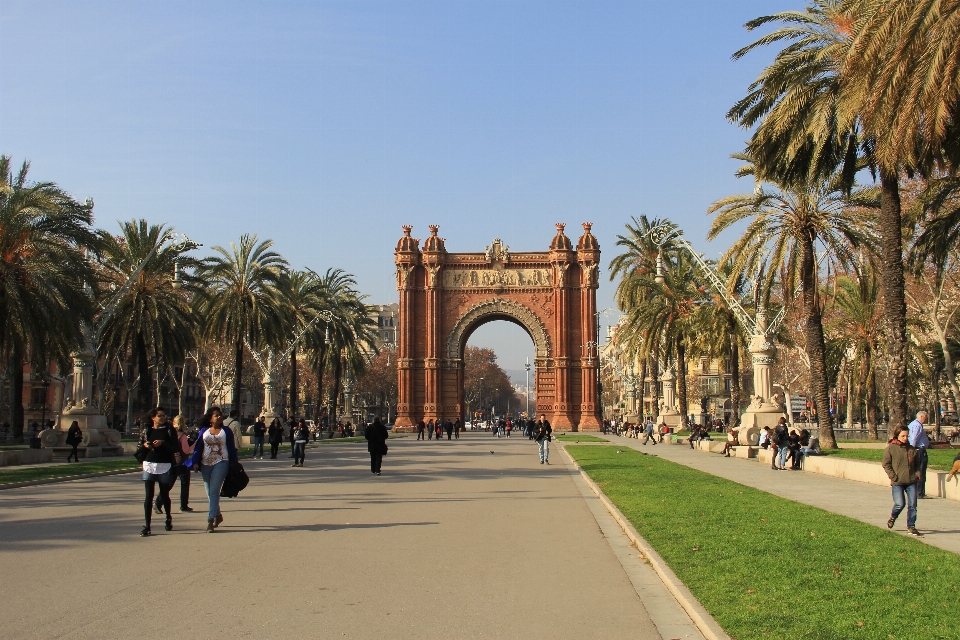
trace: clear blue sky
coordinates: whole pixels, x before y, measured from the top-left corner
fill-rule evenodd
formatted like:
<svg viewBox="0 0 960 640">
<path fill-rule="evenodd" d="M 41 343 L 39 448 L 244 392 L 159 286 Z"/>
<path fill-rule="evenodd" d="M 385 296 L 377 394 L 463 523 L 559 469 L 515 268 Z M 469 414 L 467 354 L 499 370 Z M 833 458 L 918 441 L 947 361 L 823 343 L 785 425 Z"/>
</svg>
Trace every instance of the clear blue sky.
<svg viewBox="0 0 960 640">
<path fill-rule="evenodd" d="M 566 222 L 574 239 L 583 221 L 593 221 L 606 265 L 615 253 L 615 238 L 632 215 L 669 217 L 684 227 L 691 242 L 713 257 L 726 245 L 706 242 L 706 206 L 720 197 L 752 188 L 735 180 L 729 154 L 741 149 L 748 134 L 725 121 L 724 115 L 769 58 L 767 53 L 732 63 L 730 53 L 755 38 L 741 27 L 751 17 L 804 6 L 797 1 L 677 2 L 185 2 L 0 1 L 0 153 L 31 161 L 33 179 L 55 181 L 79 198 L 94 197 L 98 226 L 116 230 L 116 221 L 140 217 L 169 224 L 207 246 L 228 244 L 246 231 L 271 239 L 295 267 L 341 267 L 354 274 L 372 303 L 396 300 L 392 251 L 403 223 L 415 224 L 415 235 L 426 237 L 426 224 L 439 223 L 450 251 L 477 251 L 497 235 L 515 250 L 546 250 L 557 222 Z M 517 327 L 501 322 L 480 329 L 470 343 L 495 347 L 505 368 L 520 369 L 533 346 Z M 599 307 L 612 306 L 613 286 L 604 279 Z"/>
</svg>

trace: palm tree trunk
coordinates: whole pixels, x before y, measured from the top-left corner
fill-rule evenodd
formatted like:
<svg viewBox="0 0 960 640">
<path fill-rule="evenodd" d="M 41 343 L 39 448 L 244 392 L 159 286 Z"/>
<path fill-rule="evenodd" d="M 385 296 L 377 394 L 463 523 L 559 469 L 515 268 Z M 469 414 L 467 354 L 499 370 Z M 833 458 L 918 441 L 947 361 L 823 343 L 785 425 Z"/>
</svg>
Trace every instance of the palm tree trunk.
<svg viewBox="0 0 960 640">
<path fill-rule="evenodd" d="M 152 380 L 149 368 L 149 362 L 147 354 L 146 343 L 142 332 L 138 332 L 136 338 L 135 344 L 137 353 L 139 378 L 140 378 L 139 396 L 141 409 L 146 410 L 145 407 L 151 403 L 152 397 Z"/>
<path fill-rule="evenodd" d="M 805 321 L 806 350 L 810 361 L 812 392 L 816 403 L 820 442 L 823 448 L 837 448 L 830 411 L 829 386 L 826 369 L 825 344 L 821 314 L 817 292 L 818 280 L 812 234 L 801 240 L 801 280 Z"/>
<path fill-rule="evenodd" d="M 867 369 L 867 374 L 865 394 L 865 399 L 867 418 L 868 439 L 873 440 L 878 440 L 878 412 L 877 395 L 876 374 L 872 362 L 872 351 L 868 348 L 865 352 L 865 365 Z"/>
<path fill-rule="evenodd" d="M 689 430 L 689 413 L 688 406 L 686 377 L 687 371 L 685 356 L 685 347 L 683 343 L 683 336 L 677 338 L 676 344 L 677 362 L 677 374 L 676 379 L 678 400 L 680 405 L 681 421 L 682 428 Z"/>
<path fill-rule="evenodd" d="M 905 285 L 902 251 L 902 213 L 897 173 L 880 168 L 881 192 L 880 231 L 881 246 L 880 251 L 880 286 L 883 303 L 884 322 L 886 326 L 887 364 L 889 372 L 889 390 L 887 396 L 890 414 L 887 433 L 891 438 L 893 429 L 907 421 L 907 349 Z"/>
<path fill-rule="evenodd" d="M 740 408 L 742 400 L 742 393 L 739 354 L 739 345 L 738 330 L 735 319 L 732 314 L 728 316 L 728 328 L 731 344 L 731 420 L 730 429 L 736 429 L 740 427 L 741 415 Z"/>
<path fill-rule="evenodd" d="M 291 419 L 296 420 L 297 403 L 298 377 L 296 354 L 296 346 L 292 350 L 290 357 L 291 375 L 290 398 L 290 413 Z"/>
<path fill-rule="evenodd" d="M 21 351 L 19 345 L 15 345 L 12 351 L 11 360 L 12 377 L 11 382 L 11 415 L 13 426 L 13 440 L 18 443 L 23 442 L 24 436 L 24 427 L 25 419 L 23 401 L 23 389 L 24 385 L 23 366 Z"/>
<path fill-rule="evenodd" d="M 237 411 L 239 416 L 241 400 L 242 372 L 243 372 L 243 342 L 242 338 L 238 338 L 235 347 L 235 356 L 234 379 L 231 407 L 233 411 Z"/>
<path fill-rule="evenodd" d="M 330 410 L 330 414 L 329 418 L 331 423 L 335 423 L 336 419 L 342 373 L 342 354 L 337 352 L 334 373 L 333 388 L 331 392 Z"/>
<path fill-rule="evenodd" d="M 846 416 L 846 428 L 853 428 L 853 423 L 855 403 L 855 392 L 852 366 L 851 362 L 851 370 L 848 374 Z"/>
</svg>

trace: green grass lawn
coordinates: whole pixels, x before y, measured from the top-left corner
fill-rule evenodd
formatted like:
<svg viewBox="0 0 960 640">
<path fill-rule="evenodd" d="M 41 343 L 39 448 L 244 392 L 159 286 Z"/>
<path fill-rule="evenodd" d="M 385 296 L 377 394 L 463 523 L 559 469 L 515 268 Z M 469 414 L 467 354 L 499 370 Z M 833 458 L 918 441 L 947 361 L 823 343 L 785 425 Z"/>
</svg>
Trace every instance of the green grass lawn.
<svg viewBox="0 0 960 640">
<path fill-rule="evenodd" d="M 867 461 L 881 462 L 883 457 L 884 449 L 824 449 L 822 454 Z M 954 459 L 960 451 L 960 450 L 930 449 L 928 452 L 928 468 L 933 469 L 949 471 L 952 467 Z"/>
<path fill-rule="evenodd" d="M 18 468 L 14 467 L 0 470 L 0 484 L 6 484 L 44 479 L 66 477 L 94 473 L 139 468 L 140 464 L 132 457 L 127 457 L 98 459 L 94 461 L 78 463 L 66 463 L 41 467 Z"/>
<path fill-rule="evenodd" d="M 567 434 L 560 434 L 555 436 L 556 440 L 564 442 L 585 442 L 596 443 L 598 442 L 607 443 L 608 441 L 602 438 L 590 435 L 585 435 L 574 433 Z"/>
<path fill-rule="evenodd" d="M 954 639 L 960 636 L 960 556 L 865 523 L 788 500 L 693 469 L 626 448 L 567 445 L 567 449 L 731 636 L 740 640 L 754 638 L 883 639 Z M 887 513 L 878 513 L 881 522 Z"/>
</svg>

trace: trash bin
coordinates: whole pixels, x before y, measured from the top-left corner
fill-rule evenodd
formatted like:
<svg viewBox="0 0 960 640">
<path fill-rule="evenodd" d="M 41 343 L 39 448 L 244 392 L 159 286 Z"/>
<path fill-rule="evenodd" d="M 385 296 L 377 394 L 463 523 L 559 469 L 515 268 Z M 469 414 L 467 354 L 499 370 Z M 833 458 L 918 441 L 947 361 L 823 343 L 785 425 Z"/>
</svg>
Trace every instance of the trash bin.
<svg viewBox="0 0 960 640">
<path fill-rule="evenodd" d="M 30 448 L 33 449 L 41 449 L 41 439 L 38 437 L 31 437 L 30 440 Z"/>
</svg>

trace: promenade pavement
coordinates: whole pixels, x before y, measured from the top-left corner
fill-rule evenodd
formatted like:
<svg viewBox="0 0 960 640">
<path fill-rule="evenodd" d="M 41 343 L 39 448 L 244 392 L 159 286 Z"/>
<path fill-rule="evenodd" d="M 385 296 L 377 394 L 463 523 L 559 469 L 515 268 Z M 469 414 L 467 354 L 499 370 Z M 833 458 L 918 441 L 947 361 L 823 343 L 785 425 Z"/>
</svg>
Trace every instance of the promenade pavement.
<svg viewBox="0 0 960 640">
<path fill-rule="evenodd" d="M 390 439 L 382 476 L 372 476 L 364 443 L 309 449 L 305 468 L 290 468 L 290 459 L 244 461 L 252 483 L 237 499 L 223 499 L 224 522 L 216 535 L 204 534 L 206 500 L 197 474 L 191 486 L 193 514 L 174 513 L 174 531 L 163 532 L 163 516 L 154 516 L 152 538 L 137 537 L 142 523 L 142 482 L 132 474 L 13 489 L 0 493 L 0 602 L 4 603 L 0 638 L 131 638 L 135 637 L 326 638 L 702 638 L 672 597 L 624 540 L 620 530 L 555 451 L 552 466 L 538 464 L 535 445 L 525 438 L 497 439 L 485 434 L 468 434 L 459 441 L 418 442 L 412 437 Z"/>
<path fill-rule="evenodd" d="M 632 448 L 792 500 L 856 519 L 885 529 L 893 505 L 890 488 L 861 482 L 801 471 L 773 471 L 769 464 L 691 449 L 688 445 L 652 444 L 645 445 L 638 439 L 607 435 L 603 437 L 618 445 Z M 955 501 L 937 498 L 918 500 L 917 528 L 924 534 L 922 542 L 960 554 L 960 505 Z M 902 513 L 893 530 L 906 536 L 906 513 Z"/>
</svg>

